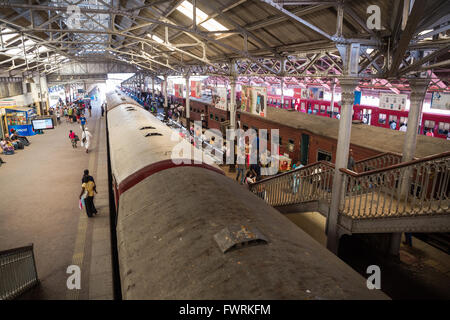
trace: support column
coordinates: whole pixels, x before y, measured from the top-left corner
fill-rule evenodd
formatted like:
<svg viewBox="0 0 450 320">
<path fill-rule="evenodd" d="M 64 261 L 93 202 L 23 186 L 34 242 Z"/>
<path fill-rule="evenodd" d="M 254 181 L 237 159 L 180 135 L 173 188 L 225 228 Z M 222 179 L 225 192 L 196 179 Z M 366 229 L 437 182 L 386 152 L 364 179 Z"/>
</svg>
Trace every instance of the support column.
<svg viewBox="0 0 450 320">
<path fill-rule="evenodd" d="M 343 168 L 347 168 L 350 145 L 352 116 L 352 112 L 354 99 L 354 91 L 359 79 L 351 78 L 340 79 L 341 95 L 341 117 L 339 123 L 339 128 L 335 166 L 332 191 L 332 197 L 330 211 L 327 220 L 327 248 L 337 255 L 338 251 L 339 239 L 340 237 L 337 224 L 340 204 L 341 195 L 343 191 L 343 175 L 339 169 Z"/>
<path fill-rule="evenodd" d="M 230 95 L 230 103 L 229 107 L 230 113 L 230 128 L 235 130 L 236 126 L 236 90 L 236 78 L 234 77 L 230 77 L 230 88 L 231 86 Z"/>
<path fill-rule="evenodd" d="M 163 90 L 164 98 L 164 120 L 168 121 L 168 96 L 167 92 L 168 86 L 168 77 L 166 74 L 164 77 L 164 92 Z"/>
<path fill-rule="evenodd" d="M 186 126 L 187 130 L 190 130 L 190 83 L 189 74 L 186 74 L 186 108 L 185 106 L 186 114 Z"/>
<path fill-rule="evenodd" d="M 331 99 L 330 104 L 332 111 L 331 117 L 332 117 L 334 108 L 335 97 L 335 93 L 336 81 L 333 81 L 331 87 Z"/>
<path fill-rule="evenodd" d="M 415 153 L 417 137 L 417 133 L 419 128 L 420 118 L 422 111 L 423 103 L 429 82 L 429 79 L 411 79 L 409 82 L 411 90 L 410 99 L 410 107 L 408 115 L 407 129 L 403 146 L 402 158 L 402 162 L 407 162 L 413 160 Z M 398 256 L 401 242 L 401 237 L 402 233 L 393 233 L 391 236 L 390 248 L 389 253 L 392 255 Z M 410 172 L 406 169 L 401 181 L 400 199 L 404 199 L 409 193 L 410 177 Z"/>
<path fill-rule="evenodd" d="M 283 90 L 284 86 L 284 79 L 285 78 L 281 77 L 281 108 L 284 109 L 284 88 Z"/>
</svg>

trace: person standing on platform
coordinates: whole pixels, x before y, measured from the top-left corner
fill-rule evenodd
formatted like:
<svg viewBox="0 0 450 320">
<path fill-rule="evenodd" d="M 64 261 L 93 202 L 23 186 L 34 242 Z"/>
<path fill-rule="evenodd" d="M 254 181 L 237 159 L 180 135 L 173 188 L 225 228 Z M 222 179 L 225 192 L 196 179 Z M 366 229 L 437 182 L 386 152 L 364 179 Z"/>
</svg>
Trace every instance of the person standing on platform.
<svg viewBox="0 0 450 320">
<path fill-rule="evenodd" d="M 87 176 L 83 177 L 82 189 L 79 197 L 80 201 L 85 193 L 85 205 L 86 213 L 89 217 L 93 217 L 94 214 L 98 214 L 94 204 L 94 200 L 95 184 L 93 181 L 94 179 L 90 176 Z"/>
<path fill-rule="evenodd" d="M 105 112 L 104 106 L 102 103 L 101 110 L 101 115 L 103 118 L 104 114 L 104 110 Z"/>
<path fill-rule="evenodd" d="M 85 130 L 85 126 L 87 121 L 84 115 L 81 115 L 80 118 L 80 122 L 82 130 L 83 131 Z"/>
<path fill-rule="evenodd" d="M 86 153 L 90 152 L 89 151 L 90 142 L 92 137 L 92 134 L 89 132 L 87 127 L 86 127 L 82 134 L 82 141 L 86 150 Z"/>
<path fill-rule="evenodd" d="M 72 146 L 73 148 L 77 148 L 77 144 L 76 137 L 75 133 L 71 130 L 70 129 L 69 138 L 71 140 Z"/>
<path fill-rule="evenodd" d="M 85 177 L 92 179 L 92 182 L 94 182 L 94 190 L 96 194 L 97 192 L 94 178 L 90 175 L 89 174 L 89 170 L 87 169 L 85 169 L 82 177 L 82 182 L 83 184 L 83 179 L 85 179 Z"/>
<path fill-rule="evenodd" d="M 354 171 L 355 167 L 355 161 L 353 157 L 353 150 L 351 149 L 350 148 L 349 155 L 347 169 Z"/>
<path fill-rule="evenodd" d="M 89 117 L 93 116 L 92 115 L 91 111 L 92 113 L 92 106 L 90 102 L 88 107 L 89 113 Z"/>
<path fill-rule="evenodd" d="M 406 132 L 407 130 L 407 125 L 404 123 L 402 123 L 399 129 L 399 131 Z"/>
</svg>

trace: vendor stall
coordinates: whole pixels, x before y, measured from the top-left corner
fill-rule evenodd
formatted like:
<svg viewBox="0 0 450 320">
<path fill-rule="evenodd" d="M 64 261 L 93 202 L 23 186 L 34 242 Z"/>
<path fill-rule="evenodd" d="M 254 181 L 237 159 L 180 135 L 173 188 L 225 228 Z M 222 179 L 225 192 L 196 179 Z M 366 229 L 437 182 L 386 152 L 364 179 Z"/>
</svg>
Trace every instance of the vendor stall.
<svg viewBox="0 0 450 320">
<path fill-rule="evenodd" d="M 6 124 L 8 132 L 11 132 L 11 129 L 15 129 L 18 134 L 22 136 L 27 136 L 36 135 L 32 127 L 31 120 L 37 116 L 36 112 L 33 108 L 25 107 L 12 107 L 5 109 L 6 120 Z"/>
</svg>

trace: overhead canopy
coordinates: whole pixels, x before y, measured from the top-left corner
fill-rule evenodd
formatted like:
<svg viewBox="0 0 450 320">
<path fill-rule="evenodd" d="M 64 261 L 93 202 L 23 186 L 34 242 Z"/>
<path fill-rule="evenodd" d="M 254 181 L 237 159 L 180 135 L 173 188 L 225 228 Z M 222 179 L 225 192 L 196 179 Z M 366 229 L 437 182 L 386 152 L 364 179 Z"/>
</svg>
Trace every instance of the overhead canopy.
<svg viewBox="0 0 450 320">
<path fill-rule="evenodd" d="M 10 75 L 38 69 L 46 74 L 57 73 L 68 61 L 87 62 L 100 61 L 123 62 L 133 65 L 136 70 L 155 75 L 197 74 L 223 76 L 233 75 L 312 78 L 323 79 L 338 78 L 347 75 L 346 46 L 358 44 L 358 68 L 356 76 L 362 79 L 426 76 L 423 72 L 436 79 L 435 84 L 439 89 L 447 88 L 450 40 L 448 36 L 450 4 L 447 0 L 417 0 L 410 9 L 408 1 L 391 0 L 325 1 L 217 0 L 136 0 L 132 1 L 106 0 L 51 0 L 45 3 L 35 0 L 0 2 L 0 20 L 4 25 L 1 31 L 3 44 L 0 50 L 0 69 Z M 373 29 L 367 22 L 372 13 L 377 15 L 379 7 L 380 30 Z"/>
</svg>

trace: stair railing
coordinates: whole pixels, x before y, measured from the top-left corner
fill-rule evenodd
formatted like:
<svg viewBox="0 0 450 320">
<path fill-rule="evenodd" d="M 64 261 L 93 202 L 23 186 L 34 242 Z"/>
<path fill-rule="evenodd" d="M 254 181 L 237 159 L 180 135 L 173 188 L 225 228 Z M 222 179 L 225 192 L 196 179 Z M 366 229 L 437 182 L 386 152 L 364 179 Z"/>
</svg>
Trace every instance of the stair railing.
<svg viewBox="0 0 450 320">
<path fill-rule="evenodd" d="M 407 162 L 397 164 L 387 167 L 358 173 L 345 169 L 339 169 L 344 174 L 342 195 L 340 203 L 340 213 L 355 218 L 369 218 L 392 217 L 449 213 L 450 195 L 450 151 Z"/>
<path fill-rule="evenodd" d="M 321 161 L 271 177 L 267 178 L 255 183 L 249 185 L 249 190 L 265 200 L 269 204 L 273 206 L 280 206 L 300 203 L 304 202 L 321 200 L 323 199 L 328 200 L 331 195 L 332 182 L 334 171 L 334 164 L 326 161 Z"/>
<path fill-rule="evenodd" d="M 39 283 L 36 267 L 32 243 L 31 245 L 8 250 L 0 251 L 0 300 L 9 300 L 15 298 Z"/>
</svg>

